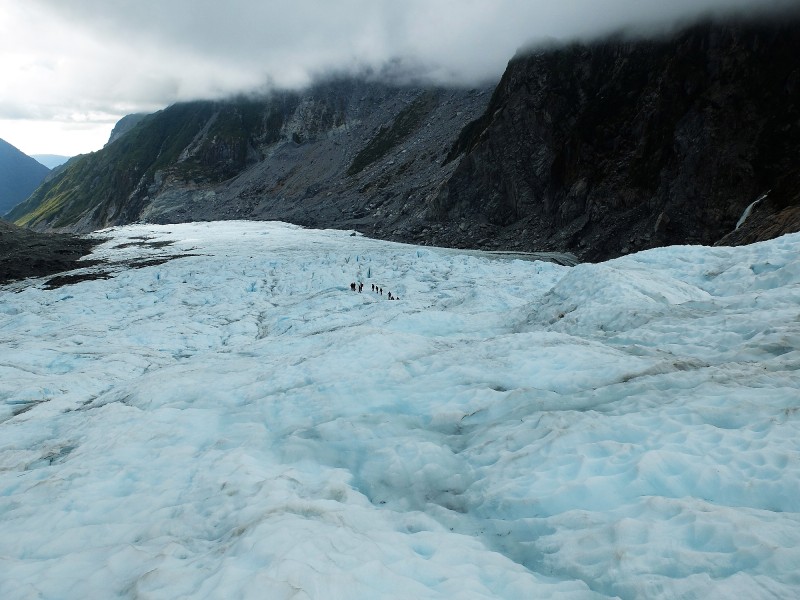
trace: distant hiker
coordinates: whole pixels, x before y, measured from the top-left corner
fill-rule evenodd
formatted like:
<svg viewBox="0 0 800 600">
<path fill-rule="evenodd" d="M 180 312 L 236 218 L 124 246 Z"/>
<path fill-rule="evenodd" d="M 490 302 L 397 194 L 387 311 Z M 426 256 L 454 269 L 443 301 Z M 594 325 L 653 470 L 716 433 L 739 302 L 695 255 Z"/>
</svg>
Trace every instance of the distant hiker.
<svg viewBox="0 0 800 600">
<path fill-rule="evenodd" d="M 383 291 L 381 287 L 380 290 L 380 295 L 383 295 Z"/>
<path fill-rule="evenodd" d="M 375 291 L 375 285 L 373 284 L 371 284 L 371 290 L 374 291 Z"/>
<path fill-rule="evenodd" d="M 391 292 L 389 290 L 388 295 L 388 299 L 391 300 L 393 299 Z"/>
<path fill-rule="evenodd" d="M 351 291 L 355 291 L 356 289 L 356 285 L 354 282 L 350 284 Z"/>
<path fill-rule="evenodd" d="M 363 289 L 364 284 L 363 283 L 359 283 L 358 288 L 358 292 L 361 293 Z"/>
</svg>

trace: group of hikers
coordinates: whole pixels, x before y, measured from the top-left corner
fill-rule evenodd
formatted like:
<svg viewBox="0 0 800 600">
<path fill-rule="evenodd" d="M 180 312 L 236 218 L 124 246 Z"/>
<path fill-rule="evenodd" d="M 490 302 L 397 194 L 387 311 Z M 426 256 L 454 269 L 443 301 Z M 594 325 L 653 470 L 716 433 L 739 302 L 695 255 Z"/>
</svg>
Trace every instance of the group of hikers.
<svg viewBox="0 0 800 600">
<path fill-rule="evenodd" d="M 350 287 L 352 291 L 362 293 L 364 285 L 363 282 L 356 283 L 351 281 Z M 376 284 L 371 284 L 371 288 L 373 292 L 377 293 L 383 296 L 383 288 L 375 285 Z M 394 296 L 389 290 L 387 297 L 390 300 L 399 300 L 399 296 Z"/>
</svg>

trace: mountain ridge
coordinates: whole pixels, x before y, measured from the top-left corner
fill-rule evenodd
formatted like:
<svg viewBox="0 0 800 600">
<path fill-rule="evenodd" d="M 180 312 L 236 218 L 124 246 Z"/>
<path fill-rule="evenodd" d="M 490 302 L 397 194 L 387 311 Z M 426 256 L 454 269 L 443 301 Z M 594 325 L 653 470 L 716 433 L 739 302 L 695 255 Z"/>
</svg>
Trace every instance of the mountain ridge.
<svg viewBox="0 0 800 600">
<path fill-rule="evenodd" d="M 30 195 L 46 177 L 51 170 L 6 141 L 0 139 L 0 216 L 4 215 Z"/>
<path fill-rule="evenodd" d="M 137 221 L 160 223 L 225 219 L 278 219 L 306 226 L 354 229 L 375 237 L 416 243 L 492 250 L 573 252 L 583 260 L 601 260 L 652 247 L 673 244 L 740 243 L 794 230 L 800 180 L 792 158 L 800 152 L 800 69 L 794 63 L 800 52 L 800 19 L 794 11 L 781 20 L 708 21 L 650 40 L 623 36 L 517 53 L 496 87 L 468 90 L 394 85 L 351 78 L 330 79 L 301 92 L 277 92 L 268 97 L 178 104 L 142 119 L 121 138 L 77 162 L 45 184 L 11 214 L 17 223 L 38 229 L 84 231 Z M 744 209 L 763 194 L 768 194 L 738 235 L 732 235 Z"/>
<path fill-rule="evenodd" d="M 333 79 L 303 92 L 278 92 L 266 98 L 243 97 L 225 102 L 200 101 L 174 105 L 141 120 L 136 126 L 102 150 L 86 156 L 43 186 L 10 216 L 19 224 L 42 230 L 84 231 L 140 220 L 163 222 L 240 218 L 283 219 L 305 225 L 362 228 L 373 234 L 403 227 L 407 214 L 425 210 L 424 198 L 445 178 L 440 162 L 461 127 L 480 114 L 488 100 L 488 89 L 423 88 L 350 79 Z"/>
<path fill-rule="evenodd" d="M 800 150 L 800 72 L 793 59 L 800 51 L 799 19 L 782 22 L 703 23 L 669 38 L 637 41 L 620 38 L 519 55 L 511 61 L 484 116 L 465 129 L 448 158 L 461 160 L 454 174 L 435 200 L 434 216 L 445 221 L 470 213 L 521 231 L 543 250 L 570 250 L 596 261 L 655 246 L 689 243 L 714 244 L 731 232 L 746 206 L 766 192 L 769 199 L 763 209 L 775 202 L 775 211 L 799 204 L 796 192 L 779 199 L 776 194 L 800 187 L 794 160 Z"/>
</svg>

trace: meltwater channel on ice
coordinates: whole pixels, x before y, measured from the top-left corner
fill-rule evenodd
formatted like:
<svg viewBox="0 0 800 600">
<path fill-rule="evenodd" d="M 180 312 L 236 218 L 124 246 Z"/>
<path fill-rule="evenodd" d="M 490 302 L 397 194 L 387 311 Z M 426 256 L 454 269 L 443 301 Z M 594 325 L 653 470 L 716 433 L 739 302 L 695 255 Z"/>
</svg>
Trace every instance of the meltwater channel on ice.
<svg viewBox="0 0 800 600">
<path fill-rule="evenodd" d="M 163 226 L 136 225 L 99 232 L 105 240 L 89 258 L 106 261 L 79 272 L 97 277 L 54 288 L 45 278 L 0 286 L 0 599 L 116 598 L 401 599 L 799 598 L 800 580 L 800 234 L 741 248 L 672 247 L 575 267 L 371 240 L 342 231 L 314 231 L 278 223 L 219 222 Z"/>
</svg>

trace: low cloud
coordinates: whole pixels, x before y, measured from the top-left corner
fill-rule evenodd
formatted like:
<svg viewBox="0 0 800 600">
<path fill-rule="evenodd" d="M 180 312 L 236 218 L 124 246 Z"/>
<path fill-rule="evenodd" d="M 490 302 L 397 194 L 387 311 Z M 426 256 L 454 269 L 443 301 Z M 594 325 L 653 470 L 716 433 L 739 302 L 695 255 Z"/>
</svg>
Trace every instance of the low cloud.
<svg viewBox="0 0 800 600">
<path fill-rule="evenodd" d="M 321 75 L 335 71 L 381 70 L 391 60 L 401 58 L 403 65 L 435 82 L 467 85 L 498 79 L 506 64 L 520 47 L 542 40 L 586 38 L 624 27 L 660 26 L 709 13 L 778 10 L 797 2 L 776 0 L 574 0 L 569 2 L 501 0 L 296 0 L 292 2 L 265 0 L 140 0 L 131 3 L 105 0 L 7 0 L 0 15 L 0 78 L 0 118 L 76 119 L 78 115 L 115 115 L 154 110 L 176 101 L 215 97 L 267 87 L 302 87 Z"/>
</svg>

